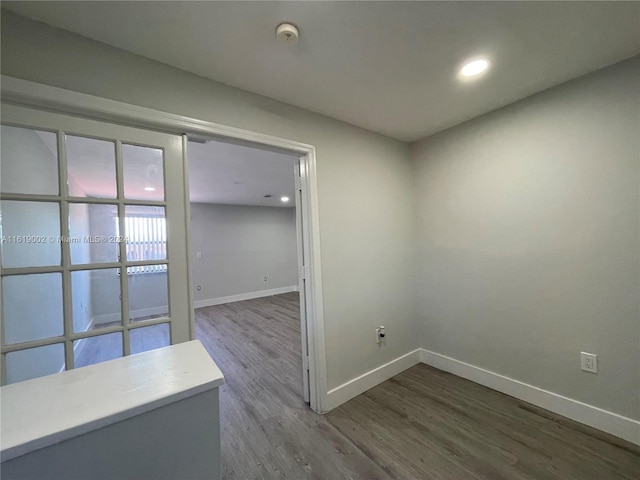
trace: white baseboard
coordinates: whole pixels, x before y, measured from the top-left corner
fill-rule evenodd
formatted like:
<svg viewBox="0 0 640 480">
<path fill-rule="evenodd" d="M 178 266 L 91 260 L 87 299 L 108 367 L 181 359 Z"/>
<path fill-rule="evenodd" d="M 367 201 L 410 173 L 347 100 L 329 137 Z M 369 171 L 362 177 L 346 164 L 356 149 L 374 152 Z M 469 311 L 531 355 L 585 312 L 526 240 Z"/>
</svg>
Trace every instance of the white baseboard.
<svg viewBox="0 0 640 480">
<path fill-rule="evenodd" d="M 228 296 L 202 300 L 194 301 L 194 308 L 199 308 L 247 300 L 265 297 L 299 291 L 298 285 L 294 286 L 290 286 L 271 289 Z"/>
<path fill-rule="evenodd" d="M 595 428 L 640 446 L 640 422 L 563 396 L 504 376 L 458 360 L 424 349 L 420 349 L 420 358 L 423 363 L 453 374 L 532 404 L 581 423 Z"/>
<path fill-rule="evenodd" d="M 169 310 L 167 305 L 159 305 L 161 306 L 148 307 L 134 310 L 130 311 L 130 318 L 136 319 L 137 318 L 143 318 L 153 316 L 167 316 Z"/>
<path fill-rule="evenodd" d="M 80 339 L 73 342 L 73 351 L 76 358 L 81 354 L 85 344 L 85 339 Z M 94 326 L 94 318 L 91 318 L 88 324 L 82 332 L 86 332 L 92 330 Z M 66 365 L 64 362 L 57 373 L 63 373 L 66 369 Z"/>
<path fill-rule="evenodd" d="M 168 308 L 165 304 L 164 306 L 148 307 L 131 311 L 131 318 L 149 317 L 149 316 L 166 314 Z M 92 317 L 91 324 L 94 325 L 98 325 L 106 323 L 117 322 L 121 321 L 121 312 L 119 312 L 97 315 Z"/>
<path fill-rule="evenodd" d="M 324 409 L 328 411 L 338 406 L 359 395 L 420 362 L 420 349 L 416 349 L 372 370 L 337 387 L 328 391 L 327 395 L 326 404 L 323 405 Z"/>
</svg>

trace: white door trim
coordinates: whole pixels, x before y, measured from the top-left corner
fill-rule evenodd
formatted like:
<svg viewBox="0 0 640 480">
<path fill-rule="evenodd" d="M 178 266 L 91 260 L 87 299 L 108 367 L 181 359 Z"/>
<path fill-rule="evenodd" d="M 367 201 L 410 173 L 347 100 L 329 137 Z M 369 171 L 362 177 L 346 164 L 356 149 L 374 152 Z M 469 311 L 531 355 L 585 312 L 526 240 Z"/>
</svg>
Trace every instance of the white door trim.
<svg viewBox="0 0 640 480">
<path fill-rule="evenodd" d="M 307 318 L 306 279 L 306 263 L 305 252 L 308 251 L 308 245 L 304 245 L 307 240 L 306 235 L 307 230 L 304 224 L 307 220 L 302 213 L 305 208 L 305 200 L 303 181 L 305 175 L 302 169 L 304 168 L 300 160 L 296 160 L 294 167 L 295 191 L 295 212 L 297 255 L 298 279 L 298 285 L 300 304 L 300 322 L 302 363 L 301 368 L 303 383 L 303 394 L 305 402 L 310 403 L 309 348 L 309 340 Z"/>
<path fill-rule="evenodd" d="M 319 218 L 315 147 L 311 145 L 192 118 L 129 104 L 2 75 L 0 79 L 2 102 L 39 108 L 137 127 L 179 134 L 215 136 L 258 144 L 299 154 L 307 176 L 304 194 L 307 200 L 304 214 L 308 219 L 308 251 L 304 254 L 308 260 L 309 278 L 306 283 L 308 316 L 307 321 L 309 339 L 310 407 L 319 414 L 327 411 L 327 388 L 322 283 L 320 252 Z M 189 296 L 193 294 L 189 284 Z"/>
</svg>

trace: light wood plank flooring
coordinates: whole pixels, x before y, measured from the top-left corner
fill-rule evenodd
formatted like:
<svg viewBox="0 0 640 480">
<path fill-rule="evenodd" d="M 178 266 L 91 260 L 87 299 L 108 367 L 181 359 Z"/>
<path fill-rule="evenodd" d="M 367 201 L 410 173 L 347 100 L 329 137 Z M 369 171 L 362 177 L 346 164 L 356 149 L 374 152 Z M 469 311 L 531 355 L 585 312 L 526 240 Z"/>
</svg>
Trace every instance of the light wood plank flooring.
<svg viewBox="0 0 640 480">
<path fill-rule="evenodd" d="M 221 413 L 223 478 L 228 480 L 271 479 L 407 479 L 486 480 L 549 479 L 604 480 L 640 478 L 640 448 L 484 387 L 424 365 L 417 365 L 325 415 L 314 414 L 302 400 L 298 294 L 292 293 L 196 310 L 196 334 L 226 376 L 226 384 L 220 389 Z"/>
</svg>

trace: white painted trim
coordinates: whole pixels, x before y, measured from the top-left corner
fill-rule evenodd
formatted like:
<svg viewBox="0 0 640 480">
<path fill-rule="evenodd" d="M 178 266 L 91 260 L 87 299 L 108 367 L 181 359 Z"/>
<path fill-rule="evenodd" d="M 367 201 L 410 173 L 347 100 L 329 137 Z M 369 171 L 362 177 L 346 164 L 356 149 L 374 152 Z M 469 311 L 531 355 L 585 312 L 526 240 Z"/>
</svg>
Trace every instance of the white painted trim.
<svg viewBox="0 0 640 480">
<path fill-rule="evenodd" d="M 294 141 L 142 107 L 2 75 L 0 81 L 2 101 L 19 105 L 45 109 L 66 114 L 70 114 L 142 128 L 164 131 L 176 134 L 185 134 L 209 137 L 221 137 L 283 150 L 301 155 L 301 163 L 305 168 L 307 187 L 305 194 L 308 206 L 304 213 L 309 220 L 309 250 L 304 257 L 309 259 L 309 280 L 306 284 L 306 297 L 310 314 L 307 315 L 309 343 L 310 407 L 318 413 L 328 411 L 327 400 L 326 355 L 324 333 L 324 320 L 320 242 L 318 197 L 315 146 Z M 187 192 L 185 202 L 189 201 Z"/>
<path fill-rule="evenodd" d="M 103 323 L 119 322 L 121 321 L 122 315 L 120 311 L 117 312 L 97 315 L 92 318 L 92 322 L 96 325 L 105 324 Z"/>
<path fill-rule="evenodd" d="M 189 334 L 191 340 L 196 340 L 195 333 L 195 319 L 193 281 L 193 268 L 191 250 L 191 202 L 185 200 L 184 204 L 185 212 L 186 245 L 187 265 L 187 276 L 188 280 L 187 285 L 189 308 Z M 185 196 L 190 199 L 189 167 L 188 169 L 188 136 L 183 133 L 182 139 L 183 176 Z"/>
<path fill-rule="evenodd" d="M 168 306 L 165 305 L 132 310 L 130 317 L 135 319 L 141 317 L 156 316 L 160 315 L 167 316 Z M 115 312 L 113 313 L 103 314 L 92 317 L 92 325 L 98 325 L 106 323 L 117 322 L 121 321 L 121 312 Z"/>
<path fill-rule="evenodd" d="M 87 332 L 93 330 L 95 325 L 95 317 L 91 317 L 86 327 L 82 332 Z M 81 341 L 85 339 L 80 339 L 76 341 L 75 340 L 73 349 L 74 353 L 74 357 L 78 355 L 75 355 L 79 348 L 84 342 Z"/>
<path fill-rule="evenodd" d="M 416 349 L 391 361 L 353 379 L 329 391 L 327 395 L 327 406 L 329 410 L 337 407 L 398 374 L 419 363 L 420 363 L 420 349 Z"/>
<path fill-rule="evenodd" d="M 425 349 L 421 349 L 420 358 L 423 363 L 472 381 L 479 384 L 527 402 L 550 411 L 618 437 L 635 444 L 640 445 L 640 422 L 563 396 L 478 367 Z"/>
<path fill-rule="evenodd" d="M 37 108 L 44 108 L 65 114 L 74 113 L 78 115 L 103 121 L 108 121 L 146 129 L 160 130 L 165 132 L 196 135 L 208 137 L 212 136 L 225 137 L 258 143 L 299 153 L 306 154 L 315 147 L 307 144 L 237 128 L 134 105 L 25 80 L 3 75 L 0 79 L 2 101 Z"/>
<path fill-rule="evenodd" d="M 168 316 L 168 312 L 169 310 L 168 305 L 160 305 L 162 306 L 149 307 L 133 310 L 130 311 L 130 318 L 134 319 L 142 317 L 157 316 Z"/>
<path fill-rule="evenodd" d="M 75 359 L 81 354 L 85 344 L 85 338 L 79 339 L 73 342 L 73 353 Z M 83 332 L 91 331 L 94 327 L 94 322 L 95 318 L 92 316 L 89 322 Z M 60 367 L 58 373 L 66 372 L 66 363 Z"/>
<path fill-rule="evenodd" d="M 286 287 L 283 287 L 272 289 L 228 296 L 202 300 L 198 300 L 194 302 L 194 308 L 201 308 L 223 304 L 248 300 L 257 298 L 261 298 L 270 296 L 299 291 L 298 286 L 290 286 Z"/>
</svg>

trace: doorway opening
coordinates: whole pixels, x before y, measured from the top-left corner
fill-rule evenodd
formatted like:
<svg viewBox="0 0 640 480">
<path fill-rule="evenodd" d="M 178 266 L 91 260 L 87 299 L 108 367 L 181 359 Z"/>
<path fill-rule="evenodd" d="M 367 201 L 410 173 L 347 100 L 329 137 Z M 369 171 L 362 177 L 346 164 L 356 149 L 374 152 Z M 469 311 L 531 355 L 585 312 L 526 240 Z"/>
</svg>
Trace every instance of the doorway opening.
<svg viewBox="0 0 640 480">
<path fill-rule="evenodd" d="M 70 115 L 70 119 L 86 117 L 82 122 L 104 122 L 108 124 L 172 134 L 173 138 L 165 148 L 165 152 L 172 152 L 172 159 L 167 159 L 165 177 L 167 218 L 174 218 L 167 223 L 167 255 L 173 267 L 169 266 L 170 277 L 175 279 L 168 287 L 171 308 L 177 317 L 171 323 L 171 343 L 179 343 L 194 338 L 195 327 L 190 267 L 189 220 L 187 137 L 223 138 L 227 142 L 242 145 L 258 145 L 266 150 L 299 155 L 299 177 L 296 181 L 296 198 L 300 200 L 303 244 L 304 268 L 299 274 L 303 280 L 308 347 L 310 406 L 317 413 L 327 412 L 327 390 L 320 241 L 320 234 L 315 149 L 313 145 L 198 119 L 132 105 L 10 77 L 3 77 L 2 93 L 4 121 L 13 106 L 39 109 L 46 105 L 47 112 Z M 72 366 L 74 334 L 65 339 L 65 362 Z M 105 134 L 105 124 L 101 123 L 98 134 L 87 134 L 96 138 L 119 138 L 117 134 Z M 122 255 L 119 262 L 136 267 L 143 265 Z M 156 141 L 132 141 L 133 145 L 156 146 Z M 3 345 L 3 361 L 14 348 Z M 147 260 L 144 264 L 168 263 L 162 260 Z M 16 125 L 29 126 L 29 121 L 15 120 Z M 65 329 L 72 330 L 71 322 L 65 319 Z M 121 224 L 119 232 L 124 232 L 127 225 Z M 37 340 L 33 347 L 40 346 L 44 341 Z M 55 131 L 59 128 L 54 126 L 44 130 Z M 8 269 L 3 268 L 3 274 L 12 274 Z M 123 319 L 129 310 L 123 307 Z M 120 275 L 121 283 L 129 276 Z M 128 288 L 122 288 L 123 295 L 128 292 Z M 33 127 L 44 127 L 39 123 Z M 7 320 L 3 314 L 2 323 Z M 75 125 L 71 130 L 78 131 Z M 158 272 L 149 275 L 162 275 Z"/>
<path fill-rule="evenodd" d="M 194 314 L 194 336 L 204 344 L 231 384 L 230 395 L 238 395 L 241 390 L 254 396 L 264 390 L 275 396 L 285 392 L 296 393 L 298 398 L 310 403 L 309 353 L 305 264 L 305 222 L 303 206 L 303 192 L 304 160 L 296 153 L 228 139 L 191 137 L 186 144 L 186 160 L 188 167 L 190 265 Z M 282 403 L 296 399 L 282 397 Z"/>
</svg>

